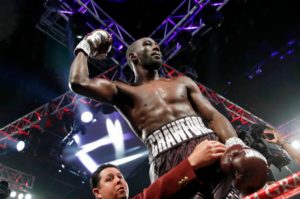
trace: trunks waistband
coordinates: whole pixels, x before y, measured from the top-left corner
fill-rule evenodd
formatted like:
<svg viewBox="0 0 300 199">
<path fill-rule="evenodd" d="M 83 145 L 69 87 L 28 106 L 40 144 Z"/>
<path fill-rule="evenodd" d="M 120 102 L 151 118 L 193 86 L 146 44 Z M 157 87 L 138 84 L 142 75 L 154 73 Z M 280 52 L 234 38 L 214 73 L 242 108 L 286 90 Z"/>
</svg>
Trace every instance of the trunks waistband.
<svg viewBox="0 0 300 199">
<path fill-rule="evenodd" d="M 188 116 L 183 118 L 170 122 L 164 125 L 150 134 L 143 140 L 145 144 L 149 150 L 149 158 L 150 160 L 156 157 L 162 153 L 183 143 L 195 138 L 203 136 L 214 132 L 205 126 L 200 116 Z"/>
</svg>

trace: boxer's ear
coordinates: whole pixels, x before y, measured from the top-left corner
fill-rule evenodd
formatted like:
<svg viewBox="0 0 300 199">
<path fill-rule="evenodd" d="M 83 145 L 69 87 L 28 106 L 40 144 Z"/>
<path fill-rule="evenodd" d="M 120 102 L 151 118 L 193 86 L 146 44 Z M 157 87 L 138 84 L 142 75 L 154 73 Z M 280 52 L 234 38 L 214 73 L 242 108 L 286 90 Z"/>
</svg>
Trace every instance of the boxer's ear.
<svg viewBox="0 0 300 199">
<path fill-rule="evenodd" d="M 132 62 L 133 64 L 137 64 L 138 60 L 138 58 L 136 54 L 132 52 L 128 54 L 128 57 L 131 63 Z"/>
<path fill-rule="evenodd" d="M 92 191 L 96 199 L 102 199 L 102 195 L 99 189 L 100 188 L 93 188 L 93 190 Z"/>
</svg>

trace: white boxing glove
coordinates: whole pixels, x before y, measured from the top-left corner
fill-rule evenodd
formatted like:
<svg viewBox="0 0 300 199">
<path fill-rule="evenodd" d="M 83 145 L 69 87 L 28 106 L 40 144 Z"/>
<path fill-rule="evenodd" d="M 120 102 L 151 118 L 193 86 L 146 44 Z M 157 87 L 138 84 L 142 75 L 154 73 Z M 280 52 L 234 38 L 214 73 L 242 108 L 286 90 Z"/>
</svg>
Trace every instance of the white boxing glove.
<svg viewBox="0 0 300 199">
<path fill-rule="evenodd" d="M 75 56 L 79 51 L 83 52 L 87 55 L 91 57 L 101 58 L 105 58 L 108 52 L 110 51 L 112 43 L 112 37 L 107 31 L 100 29 L 96 29 L 90 33 L 86 36 L 84 38 L 76 47 L 74 51 Z"/>
<path fill-rule="evenodd" d="M 227 139 L 225 143 L 226 148 L 227 147 L 230 147 L 234 145 L 238 145 L 247 146 L 240 138 L 236 137 L 232 137 L 228 139 Z"/>
</svg>

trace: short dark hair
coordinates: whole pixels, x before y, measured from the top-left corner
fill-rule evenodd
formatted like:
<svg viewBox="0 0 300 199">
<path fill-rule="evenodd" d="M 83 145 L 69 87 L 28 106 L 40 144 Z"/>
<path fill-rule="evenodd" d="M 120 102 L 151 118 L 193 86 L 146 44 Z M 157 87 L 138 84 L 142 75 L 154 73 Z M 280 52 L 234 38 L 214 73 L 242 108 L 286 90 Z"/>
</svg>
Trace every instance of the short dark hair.
<svg viewBox="0 0 300 199">
<path fill-rule="evenodd" d="M 131 69 L 132 70 L 133 70 L 132 66 L 129 60 L 129 54 L 135 51 L 136 49 L 136 43 L 138 41 L 136 41 L 132 43 L 128 46 L 128 47 L 126 51 L 126 55 L 127 63 Z"/>
<path fill-rule="evenodd" d="M 100 175 L 101 171 L 107 168 L 111 168 L 112 167 L 118 169 L 120 172 L 120 168 L 118 166 L 108 163 L 107 164 L 103 164 L 98 167 L 96 171 L 93 172 L 91 177 L 90 180 L 90 185 L 92 189 L 98 186 L 98 184 L 100 180 L 101 179 L 99 173 Z"/>
</svg>

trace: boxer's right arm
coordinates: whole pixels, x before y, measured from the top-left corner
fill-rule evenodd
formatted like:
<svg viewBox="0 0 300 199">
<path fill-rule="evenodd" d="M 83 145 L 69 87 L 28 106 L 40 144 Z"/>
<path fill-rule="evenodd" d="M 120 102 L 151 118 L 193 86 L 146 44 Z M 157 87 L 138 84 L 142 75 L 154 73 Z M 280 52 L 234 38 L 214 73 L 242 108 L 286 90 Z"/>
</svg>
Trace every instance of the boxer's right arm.
<svg viewBox="0 0 300 199">
<path fill-rule="evenodd" d="M 89 97 L 98 101 L 109 103 L 113 103 L 113 99 L 117 96 L 118 90 L 116 84 L 108 80 L 100 78 L 89 78 L 88 61 L 88 56 L 96 57 L 100 55 L 106 55 L 110 49 L 110 47 L 112 40 L 110 34 L 103 30 L 95 30 L 84 38 L 77 46 L 74 52 L 76 56 L 71 66 L 69 77 L 69 85 L 72 90 L 77 93 L 85 96 Z"/>
<path fill-rule="evenodd" d="M 109 103 L 113 103 L 113 100 L 115 96 L 117 96 L 118 91 L 117 86 L 116 84 L 111 81 L 105 79 L 99 78 L 89 78 L 89 74 L 87 62 L 88 58 L 88 56 L 84 53 L 80 51 L 75 58 L 71 66 L 69 77 L 69 85 L 71 89 L 72 90 L 77 93 L 81 95 L 86 96 L 101 102 Z"/>
</svg>

